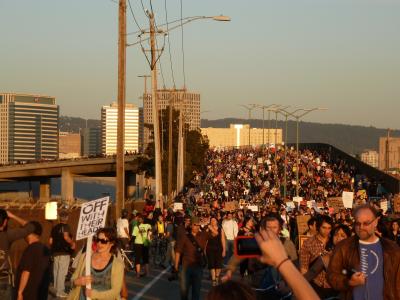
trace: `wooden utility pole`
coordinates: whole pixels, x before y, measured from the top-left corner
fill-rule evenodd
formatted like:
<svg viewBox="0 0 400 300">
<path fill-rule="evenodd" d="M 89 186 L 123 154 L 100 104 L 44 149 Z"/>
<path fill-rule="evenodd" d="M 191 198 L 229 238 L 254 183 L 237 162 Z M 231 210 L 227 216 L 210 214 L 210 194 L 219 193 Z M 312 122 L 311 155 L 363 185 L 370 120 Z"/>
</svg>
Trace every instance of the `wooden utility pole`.
<svg viewBox="0 0 400 300">
<path fill-rule="evenodd" d="M 172 170 L 173 166 L 173 152 L 172 154 L 173 148 L 173 105 L 174 97 L 175 93 L 172 91 L 170 91 L 169 96 L 169 131 L 168 152 L 168 204 L 169 206 L 172 202 L 172 178 L 173 174 Z"/>
<path fill-rule="evenodd" d="M 155 193 L 156 207 L 159 207 L 162 211 L 163 207 L 163 200 L 162 177 L 161 161 L 160 142 L 160 133 L 158 112 L 157 89 L 157 70 L 156 63 L 157 65 L 156 42 L 156 31 L 155 26 L 154 15 L 151 11 L 148 14 L 150 21 L 150 35 L 151 57 L 151 66 L 152 92 L 152 110 L 154 130 L 153 129 L 154 135 L 155 157 L 155 177 L 156 191 Z"/>
<path fill-rule="evenodd" d="M 116 218 L 119 218 L 122 208 L 124 208 L 125 196 L 125 181 L 124 156 L 125 152 L 124 145 L 125 123 L 125 96 L 126 88 L 125 90 L 126 74 L 126 0 L 119 0 L 119 32 L 118 55 L 118 111 L 117 134 L 117 149 L 116 172 L 116 199 L 115 210 Z"/>
</svg>

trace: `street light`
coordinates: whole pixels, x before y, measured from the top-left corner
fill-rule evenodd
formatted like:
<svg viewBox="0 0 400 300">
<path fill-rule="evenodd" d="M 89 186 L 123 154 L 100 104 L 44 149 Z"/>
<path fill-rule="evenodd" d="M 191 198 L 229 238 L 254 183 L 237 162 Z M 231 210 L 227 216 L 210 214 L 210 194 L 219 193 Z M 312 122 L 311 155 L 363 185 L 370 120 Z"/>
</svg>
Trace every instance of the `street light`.
<svg viewBox="0 0 400 300">
<path fill-rule="evenodd" d="M 314 111 L 321 110 L 328 110 L 325 108 L 320 108 L 316 107 L 318 108 L 305 109 L 301 108 L 290 114 L 291 116 L 295 118 L 296 122 L 296 195 L 298 198 L 299 194 L 299 122 L 301 118 L 310 113 Z M 297 115 L 294 113 L 298 111 L 303 111 L 303 113 L 297 114 Z"/>
<path fill-rule="evenodd" d="M 269 105 L 266 105 L 268 106 L 262 105 L 256 105 L 260 108 L 261 108 L 263 113 L 262 126 L 263 132 L 262 130 L 263 140 L 263 147 L 265 147 L 265 136 L 264 132 L 265 128 L 264 121 L 265 123 L 265 110 L 271 108 L 275 107 L 279 107 L 279 105 L 273 104 Z M 268 128 L 268 142 L 269 140 L 270 128 Z M 269 124 L 269 119 L 268 121 L 268 126 Z M 268 143 L 269 145 L 269 142 Z"/>
<path fill-rule="evenodd" d="M 251 116 L 251 111 L 257 107 L 258 106 L 257 104 L 253 104 L 245 105 L 240 104 L 240 106 L 241 106 L 248 110 L 248 120 L 249 124 L 248 137 L 248 146 L 251 147 L 251 128 L 250 124 Z"/>
</svg>

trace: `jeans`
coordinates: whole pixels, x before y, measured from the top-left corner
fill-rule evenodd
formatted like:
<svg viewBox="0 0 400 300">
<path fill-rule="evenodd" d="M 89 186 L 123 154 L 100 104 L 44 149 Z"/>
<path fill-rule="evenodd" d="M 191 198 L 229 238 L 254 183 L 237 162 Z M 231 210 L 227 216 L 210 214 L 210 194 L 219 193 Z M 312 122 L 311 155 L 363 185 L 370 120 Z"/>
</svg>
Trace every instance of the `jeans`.
<svg viewBox="0 0 400 300">
<path fill-rule="evenodd" d="M 65 280 L 68 273 L 69 266 L 70 262 L 70 255 L 56 255 L 58 256 L 54 256 L 53 270 L 54 282 L 54 286 L 57 295 L 60 295 L 65 293 Z"/>
<path fill-rule="evenodd" d="M 182 300 L 187 300 L 188 298 L 190 286 L 192 289 L 192 295 L 191 300 L 200 300 L 200 295 L 201 285 L 203 273 L 203 268 L 199 266 L 184 266 L 181 271 L 180 284 L 180 292 Z"/>
<path fill-rule="evenodd" d="M 229 261 L 229 260 L 233 254 L 234 248 L 234 240 L 228 240 L 227 238 L 226 243 L 226 255 L 224 259 L 225 266 L 226 265 L 227 265 Z"/>
<path fill-rule="evenodd" d="M 167 252 L 165 258 L 164 265 L 169 266 L 167 265 L 172 265 L 173 267 L 175 260 L 175 249 L 174 251 L 175 245 L 176 240 L 171 240 L 173 241 L 169 241 L 167 247 Z"/>
</svg>

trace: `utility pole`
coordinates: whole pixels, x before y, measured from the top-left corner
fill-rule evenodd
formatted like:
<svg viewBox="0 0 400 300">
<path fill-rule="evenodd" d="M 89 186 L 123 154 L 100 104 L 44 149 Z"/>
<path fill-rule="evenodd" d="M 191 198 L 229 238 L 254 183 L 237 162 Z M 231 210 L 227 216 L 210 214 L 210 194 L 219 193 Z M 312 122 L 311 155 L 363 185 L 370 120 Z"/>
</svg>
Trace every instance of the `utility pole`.
<svg viewBox="0 0 400 300">
<path fill-rule="evenodd" d="M 169 98 L 169 129 L 168 134 L 169 132 L 168 151 L 168 204 L 169 206 L 172 202 L 172 178 L 173 174 L 172 170 L 173 166 L 173 152 L 172 154 L 173 148 L 173 103 L 175 94 L 176 93 L 172 94 L 174 92 L 170 91 Z"/>
<path fill-rule="evenodd" d="M 125 205 L 125 173 L 124 158 L 125 152 L 124 146 L 125 124 L 125 101 L 126 91 L 125 87 L 126 79 L 126 0 L 119 0 L 119 32 L 118 55 L 118 110 L 117 137 L 117 149 L 116 172 L 116 202 L 115 209 L 116 219 L 120 217 L 121 210 Z"/>
<path fill-rule="evenodd" d="M 150 36 L 151 58 L 151 62 L 150 66 L 151 70 L 152 88 L 152 109 L 154 132 L 155 159 L 155 169 L 156 191 L 155 195 L 156 203 L 156 207 L 163 209 L 162 188 L 162 173 L 161 164 L 160 141 L 160 133 L 158 111 L 157 86 L 157 70 L 156 63 L 157 65 L 156 48 L 156 34 L 154 16 L 154 12 L 147 12 L 150 20 Z"/>
<path fill-rule="evenodd" d="M 183 120 L 183 100 L 184 102 L 183 94 L 181 99 L 179 99 L 180 103 L 179 116 L 179 129 L 178 150 L 178 154 L 177 175 L 177 193 L 181 191 L 183 189 L 184 179 L 184 140 L 183 125 L 184 127 Z"/>
</svg>

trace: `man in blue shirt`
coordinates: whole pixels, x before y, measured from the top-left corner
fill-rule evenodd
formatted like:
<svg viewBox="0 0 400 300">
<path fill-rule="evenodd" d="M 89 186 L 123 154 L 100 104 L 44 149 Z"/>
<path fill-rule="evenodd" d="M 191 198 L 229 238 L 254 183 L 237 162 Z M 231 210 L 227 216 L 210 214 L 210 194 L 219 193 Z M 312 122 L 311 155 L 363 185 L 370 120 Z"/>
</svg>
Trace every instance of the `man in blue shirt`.
<svg viewBox="0 0 400 300">
<path fill-rule="evenodd" d="M 400 299 L 400 290 L 397 288 L 400 284 L 400 248 L 393 242 L 387 239 L 378 237 L 375 232 L 378 222 L 378 214 L 375 208 L 367 204 L 357 207 L 354 212 L 355 221 L 354 226 L 357 235 L 344 240 L 337 245 L 330 261 L 327 274 L 329 282 L 334 289 L 342 292 L 342 299 L 362 300 L 367 299 L 375 300 Z"/>
</svg>

